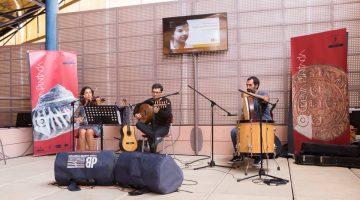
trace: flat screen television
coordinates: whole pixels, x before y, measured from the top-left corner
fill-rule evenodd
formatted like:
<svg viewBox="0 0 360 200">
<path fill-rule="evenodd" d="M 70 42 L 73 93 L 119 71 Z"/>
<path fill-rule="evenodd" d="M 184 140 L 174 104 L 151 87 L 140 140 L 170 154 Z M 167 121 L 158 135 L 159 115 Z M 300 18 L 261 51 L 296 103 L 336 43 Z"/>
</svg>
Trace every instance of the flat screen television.
<svg viewBox="0 0 360 200">
<path fill-rule="evenodd" d="M 210 52 L 215 51 L 223 51 L 228 49 L 227 24 L 227 13 L 215 13 L 211 14 L 208 14 L 185 16 L 166 18 L 162 18 L 163 26 L 163 51 L 164 55 L 178 54 L 187 53 Z"/>
</svg>

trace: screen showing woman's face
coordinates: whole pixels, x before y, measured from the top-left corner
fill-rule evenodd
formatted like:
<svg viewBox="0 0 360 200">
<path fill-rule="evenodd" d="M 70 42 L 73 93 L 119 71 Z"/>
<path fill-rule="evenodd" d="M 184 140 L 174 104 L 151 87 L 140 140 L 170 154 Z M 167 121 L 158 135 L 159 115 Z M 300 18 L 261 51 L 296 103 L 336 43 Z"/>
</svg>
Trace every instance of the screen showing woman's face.
<svg viewBox="0 0 360 200">
<path fill-rule="evenodd" d="M 183 25 L 180 25 L 176 27 L 174 33 L 173 37 L 175 42 L 184 44 L 187 39 L 188 39 L 189 33 L 189 28 L 187 24 Z"/>
</svg>

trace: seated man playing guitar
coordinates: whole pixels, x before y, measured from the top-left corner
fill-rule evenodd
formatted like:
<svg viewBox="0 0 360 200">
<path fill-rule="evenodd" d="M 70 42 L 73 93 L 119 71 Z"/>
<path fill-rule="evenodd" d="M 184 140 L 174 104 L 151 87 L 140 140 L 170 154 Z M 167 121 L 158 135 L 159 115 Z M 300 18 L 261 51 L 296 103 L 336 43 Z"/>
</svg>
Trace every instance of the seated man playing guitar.
<svg viewBox="0 0 360 200">
<path fill-rule="evenodd" d="M 138 104 L 134 109 L 134 116 L 139 120 L 136 125 L 139 130 L 144 133 L 144 136 L 147 137 L 150 145 L 150 150 L 152 153 L 156 153 L 156 149 L 157 145 L 161 138 L 167 135 L 169 131 L 170 125 L 172 122 L 173 115 L 172 114 L 171 102 L 168 98 L 162 97 L 163 87 L 161 84 L 156 83 L 152 85 L 152 98 L 146 100 L 142 103 Z"/>
</svg>

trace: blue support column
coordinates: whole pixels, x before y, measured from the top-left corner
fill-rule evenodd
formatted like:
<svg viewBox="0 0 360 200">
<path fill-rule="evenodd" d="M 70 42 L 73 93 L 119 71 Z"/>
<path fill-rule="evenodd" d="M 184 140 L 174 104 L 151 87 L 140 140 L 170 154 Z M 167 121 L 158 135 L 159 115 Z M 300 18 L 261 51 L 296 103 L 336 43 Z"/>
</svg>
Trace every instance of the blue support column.
<svg viewBox="0 0 360 200">
<path fill-rule="evenodd" d="M 46 0 L 46 50 L 58 50 L 58 48 L 57 43 L 58 45 L 57 36 L 57 20 L 58 4 L 58 0 Z"/>
</svg>

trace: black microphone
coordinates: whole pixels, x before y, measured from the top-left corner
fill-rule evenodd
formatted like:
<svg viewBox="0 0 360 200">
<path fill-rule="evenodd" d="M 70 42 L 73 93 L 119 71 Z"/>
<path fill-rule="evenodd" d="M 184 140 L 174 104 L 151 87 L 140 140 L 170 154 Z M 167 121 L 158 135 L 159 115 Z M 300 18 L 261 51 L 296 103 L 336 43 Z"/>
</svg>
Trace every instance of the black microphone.
<svg viewBox="0 0 360 200">
<path fill-rule="evenodd" d="M 279 101 L 279 99 L 277 99 L 277 101 L 273 104 L 272 105 L 272 109 L 271 107 L 270 112 L 272 112 L 275 108 L 277 104 Z"/>
<path fill-rule="evenodd" d="M 228 113 L 227 117 L 228 116 L 237 116 L 237 114 L 235 113 Z"/>
</svg>

